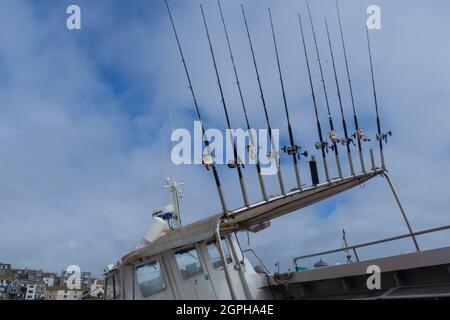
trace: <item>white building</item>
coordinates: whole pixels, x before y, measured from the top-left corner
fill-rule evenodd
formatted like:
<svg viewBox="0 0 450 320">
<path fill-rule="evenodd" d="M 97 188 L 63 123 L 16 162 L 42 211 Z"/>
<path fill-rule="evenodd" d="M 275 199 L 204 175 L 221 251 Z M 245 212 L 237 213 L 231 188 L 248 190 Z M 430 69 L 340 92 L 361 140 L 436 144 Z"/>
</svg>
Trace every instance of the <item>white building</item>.
<svg viewBox="0 0 450 320">
<path fill-rule="evenodd" d="M 57 282 L 58 278 L 56 274 L 57 273 L 44 273 L 43 278 L 43 282 L 45 283 L 47 287 L 51 287 L 58 284 Z"/>
<path fill-rule="evenodd" d="M 81 289 L 69 289 L 68 287 L 60 285 L 56 285 L 48 288 L 47 289 L 44 296 L 46 301 L 47 300 L 81 300 L 83 293 Z"/>
<path fill-rule="evenodd" d="M 45 284 L 41 282 L 42 283 L 28 283 L 25 295 L 25 300 L 39 300 L 44 299 L 45 289 L 46 288 Z"/>
</svg>

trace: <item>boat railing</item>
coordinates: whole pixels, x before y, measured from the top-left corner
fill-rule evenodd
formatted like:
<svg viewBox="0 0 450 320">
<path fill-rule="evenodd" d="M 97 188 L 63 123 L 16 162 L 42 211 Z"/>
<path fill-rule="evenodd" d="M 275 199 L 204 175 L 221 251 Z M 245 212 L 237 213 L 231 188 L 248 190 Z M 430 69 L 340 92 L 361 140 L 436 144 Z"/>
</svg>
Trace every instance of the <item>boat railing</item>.
<svg viewBox="0 0 450 320">
<path fill-rule="evenodd" d="M 358 257 L 357 249 L 370 246 L 402 239 L 412 237 L 428 234 L 445 230 L 450 229 L 450 225 L 433 228 L 401 235 L 387 238 L 375 241 L 368 242 L 360 244 L 348 246 L 337 249 L 325 251 L 317 253 L 300 256 L 294 258 L 293 263 L 297 271 L 298 267 L 297 262 L 304 259 L 326 255 L 339 252 L 348 251 L 352 251 L 354 255 L 357 262 L 360 262 L 359 255 Z"/>
</svg>

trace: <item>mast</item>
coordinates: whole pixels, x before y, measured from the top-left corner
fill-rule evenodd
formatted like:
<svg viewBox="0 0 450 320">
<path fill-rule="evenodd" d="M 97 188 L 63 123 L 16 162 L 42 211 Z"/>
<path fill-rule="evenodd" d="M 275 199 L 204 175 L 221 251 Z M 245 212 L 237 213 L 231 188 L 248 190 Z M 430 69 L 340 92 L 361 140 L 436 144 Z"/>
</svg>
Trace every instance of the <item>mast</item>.
<svg viewBox="0 0 450 320">
<path fill-rule="evenodd" d="M 192 97 L 197 117 L 201 125 L 203 140 L 208 152 L 208 156 L 212 157 L 211 153 L 209 140 L 205 132 L 205 130 L 198 104 L 196 96 L 193 88 L 190 75 L 188 70 L 187 65 L 178 35 L 173 18 L 170 8 L 168 4 L 167 0 L 164 1 L 166 5 L 173 30 L 185 72 L 189 87 Z M 212 161 L 210 165 L 211 166 L 216 186 L 219 196 L 224 215 L 228 215 L 229 214 L 220 180 L 215 164 Z"/>
<path fill-rule="evenodd" d="M 173 179 L 170 177 L 166 177 L 165 180 L 166 185 L 165 183 L 164 189 L 166 189 L 171 193 L 173 209 L 173 218 L 176 222 L 176 228 L 181 228 L 182 226 L 182 219 L 180 201 L 182 198 L 182 192 L 180 186 L 184 183 L 178 183 Z"/>
<path fill-rule="evenodd" d="M 263 198 L 266 202 L 268 199 L 263 178 L 261 172 L 261 168 L 259 160 L 259 154 L 255 148 L 255 141 L 252 128 L 250 123 L 242 90 L 233 54 L 231 44 L 226 25 L 224 16 L 221 5 L 219 0 L 217 1 L 225 34 L 230 57 L 233 67 L 234 74 L 244 115 L 247 127 L 249 133 L 250 143 L 249 147 L 255 150 L 255 156 L 257 173 L 260 187 Z"/>
<path fill-rule="evenodd" d="M 359 127 L 354 98 L 352 86 L 352 82 L 350 74 L 348 61 L 342 26 L 338 1 L 336 0 L 336 6 L 339 24 L 341 39 L 345 61 L 346 66 L 346 70 L 349 87 L 350 95 L 352 104 L 354 124 L 355 126 L 355 133 L 353 134 L 353 138 L 356 138 L 358 146 L 360 162 L 362 171 L 364 173 L 366 172 L 364 160 L 363 155 L 362 145 L 362 141 L 371 141 L 365 135 L 363 129 Z"/>
<path fill-rule="evenodd" d="M 255 55 L 251 38 L 248 25 L 244 7 L 241 3 L 241 7 L 246 29 L 250 47 L 251 52 L 258 84 L 259 89 L 266 122 L 268 128 L 269 136 L 272 145 L 272 149 L 271 155 L 274 159 L 276 163 L 277 169 L 277 174 L 281 192 L 285 196 L 285 191 L 283 179 L 279 162 L 279 155 L 277 150 L 275 150 L 275 144 L 272 135 L 272 131 L 269 118 L 266 104 L 264 96 L 258 68 Z"/>
<path fill-rule="evenodd" d="M 332 63 L 334 74 L 337 92 L 340 109 L 341 116 L 342 120 L 342 123 L 344 130 L 345 141 L 341 142 L 346 145 L 347 149 L 347 153 L 349 162 L 351 175 L 355 175 L 352 159 L 351 154 L 350 145 L 353 141 L 348 135 L 348 133 L 343 106 L 342 100 L 340 92 L 339 82 L 337 74 L 335 62 L 334 55 L 332 47 L 330 34 L 326 18 L 325 19 L 325 23 L 327 34 L 330 53 L 332 59 Z"/>
<path fill-rule="evenodd" d="M 229 128 L 229 136 L 230 142 L 233 148 L 234 158 L 234 164 L 229 165 L 230 168 L 236 167 L 237 171 L 245 207 L 249 207 L 249 203 L 244 180 L 241 168 L 241 162 L 238 157 L 237 149 L 234 136 L 232 132 L 231 120 L 230 119 L 225 99 L 220 77 L 217 65 L 210 35 L 203 7 L 200 3 L 200 7 L 203 20 L 208 41 L 211 55 L 216 76 L 222 104 L 226 119 L 228 130 Z"/>
<path fill-rule="evenodd" d="M 337 167 L 339 176 L 341 179 L 343 178 L 337 144 L 341 141 L 337 137 L 336 133 L 335 133 L 333 121 L 331 113 L 330 108 L 326 86 L 324 78 L 323 71 L 318 48 L 317 41 L 309 3 L 310 2 L 306 1 L 313 37 L 317 58 L 321 79 L 322 86 L 326 103 L 328 115 L 330 129 L 329 136 L 333 144 L 331 148 L 334 150 L 335 154 Z"/>
<path fill-rule="evenodd" d="M 297 186 L 299 190 L 302 190 L 302 186 L 298 167 L 298 163 L 297 158 L 299 154 L 300 147 L 295 144 L 288 108 L 287 101 L 284 84 L 280 62 L 277 43 L 271 12 L 270 8 L 268 8 L 269 15 L 272 33 L 275 53 L 276 55 L 277 64 L 282 93 L 288 127 L 288 131 L 290 142 L 290 147 L 285 147 L 285 151 L 293 157 L 293 161 L 294 167 Z"/>
<path fill-rule="evenodd" d="M 368 48 L 370 65 L 372 84 L 374 100 L 375 108 L 376 112 L 377 134 L 377 139 L 379 142 L 379 146 L 381 161 L 381 168 L 385 170 L 385 165 L 383 147 L 383 139 L 387 144 L 387 137 L 392 135 L 392 132 L 390 131 L 386 133 L 382 133 L 381 130 L 381 125 L 379 113 L 378 102 L 375 83 L 373 65 L 371 49 L 370 43 L 369 32 L 367 26 L 366 27 L 366 31 Z"/>
<path fill-rule="evenodd" d="M 308 55 L 305 40 L 302 22 L 300 14 L 298 16 L 301 35 L 304 52 L 307 68 L 310 85 L 313 102 L 313 104 L 316 120 L 318 134 L 319 138 L 319 142 L 315 142 L 316 149 L 321 149 L 326 179 L 329 183 L 331 181 L 330 179 L 327 162 L 326 155 L 327 142 L 323 140 L 323 135 L 320 122 L 318 111 L 317 104 L 311 72 Z"/>
</svg>

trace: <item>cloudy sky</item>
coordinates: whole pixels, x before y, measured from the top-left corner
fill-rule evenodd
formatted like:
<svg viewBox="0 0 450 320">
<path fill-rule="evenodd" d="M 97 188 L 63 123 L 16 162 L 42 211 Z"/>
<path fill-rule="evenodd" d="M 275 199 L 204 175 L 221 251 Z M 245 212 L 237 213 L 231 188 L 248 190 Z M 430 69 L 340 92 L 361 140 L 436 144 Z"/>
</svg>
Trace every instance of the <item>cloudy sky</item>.
<svg viewBox="0 0 450 320">
<path fill-rule="evenodd" d="M 220 211 L 220 206 L 211 174 L 199 166 L 183 166 L 176 170 L 161 145 L 160 129 L 162 125 L 165 149 L 170 150 L 171 109 L 174 127 L 191 129 L 195 118 L 184 74 L 163 1 L 138 0 L 52 1 L 1 0 L 0 9 L 0 261 L 23 267 L 60 271 L 72 263 L 100 275 L 103 266 L 116 261 L 140 239 L 150 221 L 151 211 L 167 203 L 170 197 L 162 188 L 164 175 L 171 174 L 185 182 L 183 208 L 185 224 Z M 346 36 L 357 107 L 362 124 L 373 141 L 375 124 L 364 29 L 367 7 L 374 3 L 381 7 L 382 30 L 371 31 L 375 68 L 383 127 L 393 131 L 393 136 L 386 148 L 386 161 L 415 231 L 450 223 L 448 183 L 450 176 L 450 129 L 448 125 L 450 94 L 450 46 L 448 42 L 450 2 L 444 0 L 424 1 L 341 0 L 341 10 Z M 290 268 L 293 257 L 340 246 L 341 230 L 345 227 L 350 244 L 406 233 L 406 228 L 384 180 L 377 179 L 326 202 L 273 221 L 271 229 L 250 237 L 250 244 L 273 271 L 275 261 L 280 261 L 282 269 Z M 277 33 L 293 127 L 298 143 L 313 153 L 316 131 L 305 63 L 299 40 L 297 13 L 307 19 L 304 1 L 245 0 L 246 8 L 273 127 L 281 129 L 282 140 L 286 141 L 286 126 L 266 8 L 271 7 Z M 204 118 L 206 127 L 224 128 L 225 121 L 197 1 L 172 0 L 171 4 Z M 257 86 L 238 2 L 226 0 L 223 6 L 252 124 L 257 128 L 265 128 Z M 328 18 L 335 51 L 344 102 L 350 127 L 350 104 L 333 0 L 311 1 L 333 114 L 339 124 L 337 98 L 322 18 Z M 245 127 L 216 1 L 205 0 L 204 4 L 234 128 Z M 229 206 L 235 208 L 242 205 L 235 171 L 219 168 Z M 413 247 L 410 239 L 360 251 L 361 258 L 411 251 Z M 310 27 L 306 29 L 322 125 L 327 130 L 325 107 L 313 51 Z M 82 30 L 70 31 L 66 28 L 66 8 L 72 4 L 80 5 L 82 12 Z M 422 248 L 448 245 L 449 232 L 419 238 Z M 249 166 L 244 172 L 252 202 L 259 199 L 255 169 Z M 287 185 L 294 187 L 291 159 L 283 159 L 282 169 Z M 277 192 L 276 178 L 266 179 L 270 193 Z M 302 161 L 301 170 L 305 183 L 310 183 L 306 163 Z M 344 255 L 337 255 L 324 260 L 344 262 Z M 243 245 L 248 246 L 245 233 L 241 238 Z M 366 150 L 377 145 L 373 142 L 364 146 Z M 348 174 L 348 164 L 343 160 L 344 171 Z M 330 161 L 334 177 L 337 172 Z"/>
</svg>

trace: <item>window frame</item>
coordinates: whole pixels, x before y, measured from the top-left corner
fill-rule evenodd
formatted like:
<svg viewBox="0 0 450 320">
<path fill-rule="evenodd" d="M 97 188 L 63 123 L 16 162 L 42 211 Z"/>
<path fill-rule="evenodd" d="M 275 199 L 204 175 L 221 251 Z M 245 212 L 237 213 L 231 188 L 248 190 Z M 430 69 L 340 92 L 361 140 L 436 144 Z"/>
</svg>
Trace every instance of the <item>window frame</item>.
<svg viewBox="0 0 450 320">
<path fill-rule="evenodd" d="M 219 248 L 217 244 L 217 241 L 215 239 L 206 242 L 206 250 L 208 255 L 209 261 L 213 267 L 215 269 L 219 269 L 224 267 L 221 260 L 220 255 Z M 219 266 L 215 266 L 214 263 L 213 259 L 211 259 L 211 255 L 209 250 L 209 246 L 211 245 L 214 244 L 219 255 L 219 258 L 221 263 Z M 228 243 L 225 238 L 221 238 L 222 244 L 226 246 L 226 250 L 224 250 L 227 255 L 225 255 L 226 264 L 228 265 L 234 262 L 230 251 Z"/>
<path fill-rule="evenodd" d="M 176 268 L 177 268 L 179 276 L 180 276 L 182 281 L 186 282 L 196 278 L 201 275 L 205 274 L 205 269 L 203 264 L 201 260 L 201 256 L 200 251 L 197 245 L 191 245 L 193 244 L 190 245 L 183 248 L 176 249 L 173 253 Z M 180 267 L 177 260 L 177 255 L 179 252 L 186 251 L 193 251 L 191 250 L 195 250 L 197 255 L 198 261 L 200 265 L 200 270 L 197 272 L 193 274 L 188 278 L 184 277 Z"/>
<path fill-rule="evenodd" d="M 162 259 L 156 258 L 158 259 L 153 259 L 149 260 L 137 265 L 133 268 L 133 279 L 134 277 L 133 286 L 133 297 L 135 296 L 135 292 L 136 290 L 143 299 L 147 299 L 154 296 L 162 293 L 167 291 L 169 286 L 167 277 L 164 270 L 164 265 L 162 261 Z M 145 296 L 142 293 L 141 287 L 138 280 L 138 269 L 146 266 L 149 265 L 155 264 L 155 263 L 159 265 L 159 267 L 160 273 L 164 281 L 165 287 L 165 288 L 157 292 L 152 293 L 151 295 Z"/>
</svg>

